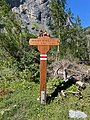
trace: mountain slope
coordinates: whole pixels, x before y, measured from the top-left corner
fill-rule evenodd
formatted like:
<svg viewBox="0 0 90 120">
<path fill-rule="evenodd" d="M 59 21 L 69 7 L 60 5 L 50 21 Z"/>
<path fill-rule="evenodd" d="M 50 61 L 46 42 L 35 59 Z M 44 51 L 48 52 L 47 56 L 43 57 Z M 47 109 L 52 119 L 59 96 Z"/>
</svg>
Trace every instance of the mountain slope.
<svg viewBox="0 0 90 120">
<path fill-rule="evenodd" d="M 22 28 L 23 30 L 26 26 L 27 28 L 29 31 L 29 32 L 33 33 L 37 33 L 41 27 L 42 28 L 43 28 L 47 30 L 48 28 L 49 23 L 51 18 L 50 15 L 50 10 L 49 6 L 48 8 L 49 0 L 7 0 L 7 1 L 10 5 L 13 12 L 15 12 L 15 13 L 20 21 L 21 18 L 22 22 Z M 45 27 L 42 27 L 43 26 Z"/>
</svg>

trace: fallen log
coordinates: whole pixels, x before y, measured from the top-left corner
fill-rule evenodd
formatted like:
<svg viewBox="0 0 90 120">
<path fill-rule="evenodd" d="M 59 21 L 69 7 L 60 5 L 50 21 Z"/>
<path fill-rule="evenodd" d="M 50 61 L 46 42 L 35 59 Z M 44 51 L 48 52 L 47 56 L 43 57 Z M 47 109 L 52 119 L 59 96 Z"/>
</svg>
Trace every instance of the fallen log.
<svg viewBox="0 0 90 120">
<path fill-rule="evenodd" d="M 76 92 L 72 91 L 66 91 L 63 93 L 67 94 L 65 93 L 77 94 L 81 93 L 77 91 Z"/>
</svg>

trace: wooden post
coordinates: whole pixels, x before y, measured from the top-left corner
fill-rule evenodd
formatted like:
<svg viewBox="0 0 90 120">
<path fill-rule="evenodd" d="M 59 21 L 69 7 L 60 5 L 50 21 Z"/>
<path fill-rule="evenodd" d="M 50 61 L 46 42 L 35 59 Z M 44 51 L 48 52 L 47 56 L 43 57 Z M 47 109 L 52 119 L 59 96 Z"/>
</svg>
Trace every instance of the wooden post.
<svg viewBox="0 0 90 120">
<path fill-rule="evenodd" d="M 38 50 L 40 51 L 40 98 L 41 104 L 46 104 L 46 79 L 47 69 L 46 71 L 47 67 L 47 53 L 49 50 L 49 46 L 48 45 L 46 46 L 38 46 Z"/>
<path fill-rule="evenodd" d="M 54 46 L 59 44 L 59 39 L 57 38 L 52 38 L 48 37 L 51 35 L 46 32 L 44 33 L 44 37 L 42 31 L 40 31 L 39 36 L 38 38 L 34 39 L 30 39 L 29 44 L 32 45 L 37 45 L 38 47 L 39 52 L 40 50 L 40 100 L 41 104 L 46 104 L 46 79 L 47 69 L 46 71 L 47 67 L 46 69 L 47 65 L 47 52 L 49 51 L 50 47 L 50 46 Z"/>
</svg>

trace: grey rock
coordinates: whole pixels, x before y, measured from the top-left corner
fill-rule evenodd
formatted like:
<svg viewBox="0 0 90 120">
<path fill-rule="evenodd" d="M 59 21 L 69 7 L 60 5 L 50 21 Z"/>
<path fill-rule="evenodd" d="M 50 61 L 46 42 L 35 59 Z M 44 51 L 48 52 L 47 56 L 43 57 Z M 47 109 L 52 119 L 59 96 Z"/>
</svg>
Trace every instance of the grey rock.
<svg viewBox="0 0 90 120">
<path fill-rule="evenodd" d="M 78 118 L 76 119 L 83 118 L 83 119 L 87 118 L 87 115 L 83 112 L 76 110 L 78 111 L 72 110 L 70 110 L 69 113 L 69 117 L 72 118 Z"/>
<path fill-rule="evenodd" d="M 41 26 L 43 26 L 43 30 L 48 30 L 49 24 L 51 19 L 50 14 L 50 9 L 48 5 L 49 5 L 49 1 L 51 0 L 8 0 L 6 1 L 10 4 L 12 11 L 16 13 L 17 18 L 21 21 L 22 21 L 23 27 L 21 28 L 23 28 L 27 27 L 29 31 L 30 32 L 34 32 L 32 33 L 37 34 L 39 29 L 40 29 Z M 38 25 L 35 25 L 35 21 L 36 23 Z M 36 28 L 34 29 L 31 28 Z"/>
</svg>

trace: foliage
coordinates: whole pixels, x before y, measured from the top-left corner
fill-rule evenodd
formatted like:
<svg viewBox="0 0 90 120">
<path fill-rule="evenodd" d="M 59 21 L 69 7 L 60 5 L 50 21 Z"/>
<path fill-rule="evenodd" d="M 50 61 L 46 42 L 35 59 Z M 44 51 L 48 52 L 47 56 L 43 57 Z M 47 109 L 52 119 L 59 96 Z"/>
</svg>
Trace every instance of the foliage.
<svg viewBox="0 0 90 120">
<path fill-rule="evenodd" d="M 61 57 L 59 58 L 67 58 L 71 60 L 76 59 L 74 58 L 79 58 L 80 61 L 88 61 L 90 60 L 87 46 L 87 40 L 86 38 L 84 29 L 81 26 L 81 21 L 79 17 L 80 16 L 76 16 L 76 18 L 73 13 L 72 13 L 70 9 L 66 9 L 66 1 L 64 0 L 58 1 L 54 0 L 50 2 L 51 12 L 52 22 L 51 20 L 51 25 L 50 29 L 51 29 L 55 37 L 59 37 L 60 39 L 60 45 L 59 49 L 57 53 L 59 55 L 56 55 Z M 62 4 L 63 1 L 63 6 Z"/>
<path fill-rule="evenodd" d="M 65 25 L 65 23 L 67 16 L 65 12 L 64 13 L 65 2 L 62 1 L 66 1 L 65 0 L 61 0 L 62 2 L 56 2 L 56 0 L 52 0 L 50 3 L 51 11 L 51 16 L 53 21 L 51 22 L 51 26 L 50 27 L 53 32 L 53 33 L 55 36 L 59 36 L 60 33 L 62 29 L 63 25 Z M 63 7 L 62 5 L 63 3 Z"/>
<path fill-rule="evenodd" d="M 18 51 L 19 45 L 18 37 L 20 37 L 18 33 L 20 33 L 20 27 L 18 23 L 18 20 L 17 22 L 15 16 L 9 9 L 9 5 L 6 4 L 5 1 L 6 0 L 2 1 L 1 0 L 0 13 L 1 13 L 0 16 L 0 20 L 2 28 L 1 30 L 0 28 L 0 42 L 3 48 L 4 47 L 12 56 L 17 57 L 15 56 Z"/>
<path fill-rule="evenodd" d="M 31 38 L 35 38 L 36 36 L 32 34 L 28 34 L 30 33 L 28 31 L 26 27 L 22 32 L 21 25 L 20 21 L 18 21 L 15 15 L 10 9 L 9 5 L 4 1 L 6 0 L 1 0 L 0 3 L 0 27 L 1 25 L 0 32 L 0 48 L 5 51 L 6 51 L 7 55 L 7 56 L 3 54 L 0 56 L 4 58 L 11 57 L 11 59 L 15 59 L 15 63 L 16 67 L 20 72 L 20 75 L 21 73 L 24 78 L 26 73 L 27 74 L 28 72 L 28 75 L 30 78 L 29 71 L 31 71 L 31 76 L 33 76 L 32 79 L 34 79 L 37 75 L 36 82 L 38 79 L 39 72 L 38 70 L 39 66 L 38 62 L 39 64 L 39 53 L 37 52 L 37 48 L 35 47 L 30 46 L 29 43 L 29 39 Z M 34 64 L 35 63 L 37 64 Z"/>
</svg>

